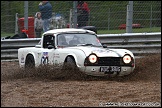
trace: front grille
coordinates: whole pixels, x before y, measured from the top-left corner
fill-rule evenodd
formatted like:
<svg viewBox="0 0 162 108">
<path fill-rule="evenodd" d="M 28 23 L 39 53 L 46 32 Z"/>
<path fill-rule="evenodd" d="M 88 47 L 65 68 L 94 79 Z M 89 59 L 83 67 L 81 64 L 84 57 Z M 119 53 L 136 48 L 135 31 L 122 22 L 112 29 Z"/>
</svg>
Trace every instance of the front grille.
<svg viewBox="0 0 162 108">
<path fill-rule="evenodd" d="M 105 66 L 120 66 L 121 65 L 120 62 L 121 64 L 120 60 L 121 62 L 121 57 L 102 57 L 98 58 L 98 64 L 96 65 Z"/>
<path fill-rule="evenodd" d="M 121 59 L 123 58 L 119 57 L 99 57 L 97 62 L 92 64 L 93 63 L 88 62 L 88 59 L 85 60 L 85 65 L 90 66 L 121 66 L 122 65 L 121 62 L 122 64 Z"/>
</svg>

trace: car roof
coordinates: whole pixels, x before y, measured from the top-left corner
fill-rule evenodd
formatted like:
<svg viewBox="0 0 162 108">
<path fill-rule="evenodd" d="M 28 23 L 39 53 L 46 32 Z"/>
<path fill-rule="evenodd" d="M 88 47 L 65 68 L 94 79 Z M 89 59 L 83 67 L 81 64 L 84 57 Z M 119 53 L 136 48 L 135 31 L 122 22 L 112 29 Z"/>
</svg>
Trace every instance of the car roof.
<svg viewBox="0 0 162 108">
<path fill-rule="evenodd" d="M 70 28 L 63 28 L 61 29 L 56 29 L 50 30 L 46 32 L 43 33 L 43 35 L 48 34 L 54 34 L 67 33 L 88 33 L 95 34 L 95 32 L 88 30 L 84 29 Z"/>
</svg>

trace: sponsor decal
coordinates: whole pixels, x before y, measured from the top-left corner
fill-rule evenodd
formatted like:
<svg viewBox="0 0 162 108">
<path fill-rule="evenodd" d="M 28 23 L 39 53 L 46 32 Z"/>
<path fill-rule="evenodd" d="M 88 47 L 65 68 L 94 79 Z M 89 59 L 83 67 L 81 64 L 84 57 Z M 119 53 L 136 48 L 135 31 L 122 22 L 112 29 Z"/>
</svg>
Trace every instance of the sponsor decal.
<svg viewBox="0 0 162 108">
<path fill-rule="evenodd" d="M 48 52 L 43 52 L 43 55 L 41 59 L 41 64 L 48 64 L 49 60 L 48 59 Z"/>
<path fill-rule="evenodd" d="M 55 59 L 55 65 L 59 64 L 58 63 L 57 59 L 56 61 Z"/>
<path fill-rule="evenodd" d="M 60 58 L 60 55 L 58 54 L 54 54 L 54 58 Z"/>
<path fill-rule="evenodd" d="M 21 63 L 24 63 L 24 55 L 22 53 L 21 58 Z"/>
<path fill-rule="evenodd" d="M 41 54 L 42 53 L 36 53 L 38 54 L 38 58 L 40 58 Z"/>
<path fill-rule="evenodd" d="M 48 56 L 48 52 L 43 52 L 43 56 Z"/>
<path fill-rule="evenodd" d="M 106 53 L 106 50 L 103 50 L 100 49 L 92 51 L 94 52 L 98 53 L 96 52 L 101 53 Z"/>
</svg>

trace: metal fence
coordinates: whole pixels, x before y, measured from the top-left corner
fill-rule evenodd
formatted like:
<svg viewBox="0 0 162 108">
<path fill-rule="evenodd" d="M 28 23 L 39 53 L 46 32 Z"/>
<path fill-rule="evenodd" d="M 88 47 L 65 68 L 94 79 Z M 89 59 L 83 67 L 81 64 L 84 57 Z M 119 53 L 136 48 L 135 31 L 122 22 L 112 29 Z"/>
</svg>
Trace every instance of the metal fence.
<svg viewBox="0 0 162 108">
<path fill-rule="evenodd" d="M 104 44 L 108 46 L 108 48 L 116 48 L 127 49 L 133 52 L 136 58 L 137 58 L 151 54 L 161 53 L 161 32 L 156 32 L 158 33 L 137 33 L 115 34 L 106 34 L 98 35 L 99 38 L 102 44 Z M 11 39 L 1 40 L 1 60 L 17 60 L 18 58 L 18 48 L 29 47 L 34 47 L 40 40 L 40 38 L 27 38 L 25 39 Z"/>
<path fill-rule="evenodd" d="M 129 2 L 130 1 L 86 1 L 88 4 L 90 11 L 88 25 L 92 26 L 96 26 L 98 30 L 105 30 L 105 32 L 111 33 L 112 30 L 123 30 L 123 28 L 126 33 L 125 26 L 127 18 L 127 10 Z M 133 28 L 132 32 L 160 32 L 161 30 L 161 1 L 133 1 L 133 9 L 132 24 Z M 20 32 L 20 26 L 24 26 L 20 24 L 18 24 L 18 28 L 16 31 L 15 29 L 17 24 L 16 20 L 17 21 L 21 22 L 18 20 L 19 18 L 23 18 L 26 14 L 30 17 L 34 17 L 35 13 L 39 11 L 38 5 L 40 1 L 28 1 L 28 2 L 27 6 L 25 3 L 27 1 L 1 1 L 1 34 L 4 33 L 8 33 L 6 34 L 7 36 L 9 32 L 14 34 L 17 30 Z M 50 1 L 51 4 L 53 8 L 53 16 L 60 15 L 64 18 L 64 26 L 62 27 L 66 27 L 72 24 L 74 24 L 74 17 L 76 13 L 74 10 L 76 7 L 75 3 L 73 3 L 77 1 Z M 29 22 L 31 21 L 29 19 L 28 26 L 32 26 L 33 21 Z M 17 20 L 16 18 L 16 14 L 17 12 L 18 18 Z"/>
</svg>

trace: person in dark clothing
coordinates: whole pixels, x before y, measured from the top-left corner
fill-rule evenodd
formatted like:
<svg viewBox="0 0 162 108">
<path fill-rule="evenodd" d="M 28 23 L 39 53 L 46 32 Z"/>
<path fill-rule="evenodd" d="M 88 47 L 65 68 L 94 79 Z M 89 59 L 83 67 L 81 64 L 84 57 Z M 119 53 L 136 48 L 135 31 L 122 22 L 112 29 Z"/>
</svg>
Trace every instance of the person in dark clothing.
<svg viewBox="0 0 162 108">
<path fill-rule="evenodd" d="M 89 17 L 89 14 L 90 10 L 87 3 L 83 1 L 78 1 L 77 10 L 78 14 L 77 19 L 78 27 L 87 26 L 88 21 Z"/>
<path fill-rule="evenodd" d="M 47 1 L 43 1 L 39 3 L 39 9 L 41 13 L 41 15 L 43 22 L 43 31 L 45 32 L 49 30 L 49 26 L 52 16 L 52 5 Z"/>
</svg>

